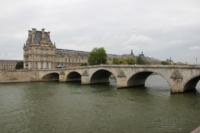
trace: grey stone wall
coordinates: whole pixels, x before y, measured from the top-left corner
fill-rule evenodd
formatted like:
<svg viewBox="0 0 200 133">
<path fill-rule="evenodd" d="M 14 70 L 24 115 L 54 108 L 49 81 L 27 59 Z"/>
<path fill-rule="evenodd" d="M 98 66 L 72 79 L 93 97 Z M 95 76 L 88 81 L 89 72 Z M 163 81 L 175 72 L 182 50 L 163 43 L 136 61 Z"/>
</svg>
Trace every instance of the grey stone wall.
<svg viewBox="0 0 200 133">
<path fill-rule="evenodd" d="M 38 81 L 37 74 L 38 76 L 38 72 L 34 71 L 0 71 L 0 83 L 4 83 L 19 82 L 25 82 Z"/>
</svg>

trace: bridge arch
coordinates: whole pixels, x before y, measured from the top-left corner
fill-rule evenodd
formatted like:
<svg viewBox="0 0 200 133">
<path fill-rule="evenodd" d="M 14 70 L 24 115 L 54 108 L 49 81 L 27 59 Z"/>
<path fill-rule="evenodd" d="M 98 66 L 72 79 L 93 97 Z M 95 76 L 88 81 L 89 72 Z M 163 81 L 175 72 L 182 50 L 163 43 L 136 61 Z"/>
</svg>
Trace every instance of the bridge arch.
<svg viewBox="0 0 200 133">
<path fill-rule="evenodd" d="M 127 87 L 135 87 L 140 86 L 145 87 L 145 83 L 147 79 L 150 75 L 154 75 L 152 74 L 158 75 L 167 82 L 167 83 L 170 89 L 171 87 L 171 85 L 169 79 L 162 74 L 158 72 L 150 71 L 139 71 L 141 72 L 137 72 L 133 74 L 133 75 L 128 78 L 127 83 Z"/>
<path fill-rule="evenodd" d="M 196 76 L 195 76 L 191 78 L 185 83 L 183 87 L 184 87 L 184 91 L 196 91 L 198 82 L 200 81 L 200 75 Z"/>
<path fill-rule="evenodd" d="M 42 79 L 41 77 L 42 81 L 59 81 L 59 73 L 55 72 L 51 72 L 53 73 L 44 74 L 46 75 L 42 76 Z"/>
<path fill-rule="evenodd" d="M 104 83 L 117 84 L 115 83 L 110 83 L 112 79 L 113 82 L 117 82 L 117 79 L 115 73 L 113 71 L 105 69 L 99 69 L 95 71 L 91 74 L 90 79 L 90 83 L 93 84 L 99 84 Z"/>
<path fill-rule="evenodd" d="M 76 71 L 71 71 L 73 72 L 69 72 L 66 77 L 66 81 L 69 82 L 81 82 L 81 74 L 80 73 Z"/>
</svg>

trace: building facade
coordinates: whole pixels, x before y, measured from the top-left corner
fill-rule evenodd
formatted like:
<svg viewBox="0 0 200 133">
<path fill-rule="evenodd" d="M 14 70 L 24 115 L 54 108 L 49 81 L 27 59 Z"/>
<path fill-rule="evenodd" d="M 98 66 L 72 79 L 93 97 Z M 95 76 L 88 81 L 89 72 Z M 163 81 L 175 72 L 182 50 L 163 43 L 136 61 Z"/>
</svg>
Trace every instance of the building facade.
<svg viewBox="0 0 200 133">
<path fill-rule="evenodd" d="M 73 66 L 77 66 L 87 62 L 87 57 L 88 59 L 89 52 L 80 51 L 61 49 L 57 49 L 55 44 L 53 44 L 50 38 L 50 32 L 46 32 L 43 28 L 41 31 L 39 31 L 33 28 L 32 30 L 28 31 L 28 38 L 24 46 L 24 68 L 27 69 L 48 69 L 65 68 Z"/>
<path fill-rule="evenodd" d="M 0 60 L 0 70 L 15 70 L 16 66 L 18 62 L 21 62 L 21 60 Z"/>
</svg>

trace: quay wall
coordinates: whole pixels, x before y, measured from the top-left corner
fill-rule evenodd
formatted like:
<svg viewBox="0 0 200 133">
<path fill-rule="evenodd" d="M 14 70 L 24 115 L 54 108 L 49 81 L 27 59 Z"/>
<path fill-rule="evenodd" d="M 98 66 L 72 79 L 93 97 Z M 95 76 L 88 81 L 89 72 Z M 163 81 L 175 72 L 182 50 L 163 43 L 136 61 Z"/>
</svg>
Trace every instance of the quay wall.
<svg viewBox="0 0 200 133">
<path fill-rule="evenodd" d="M 19 70 L 17 71 L 0 71 L 0 83 L 5 83 L 24 82 L 39 81 L 38 76 L 37 77 L 38 73 L 37 71 L 29 71 L 23 70 Z"/>
</svg>

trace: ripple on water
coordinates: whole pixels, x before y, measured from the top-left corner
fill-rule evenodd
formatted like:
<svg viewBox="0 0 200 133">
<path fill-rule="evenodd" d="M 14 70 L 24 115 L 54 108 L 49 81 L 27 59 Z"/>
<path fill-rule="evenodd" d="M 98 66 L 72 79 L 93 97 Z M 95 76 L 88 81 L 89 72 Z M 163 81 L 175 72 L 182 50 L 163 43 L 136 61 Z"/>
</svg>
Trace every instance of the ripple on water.
<svg viewBox="0 0 200 133">
<path fill-rule="evenodd" d="M 87 133 L 109 132 L 122 133 L 132 132 L 141 133 L 145 132 L 154 133 L 163 133 L 167 132 L 178 133 L 189 132 L 199 126 L 200 120 L 199 114 L 200 106 L 200 95 L 196 93 L 175 95 L 171 95 L 169 90 L 161 87 L 155 88 L 157 87 L 148 86 L 148 88 L 139 88 L 121 89 L 117 90 L 113 87 L 103 86 L 91 86 L 87 85 L 83 86 L 74 84 L 58 83 L 22 83 L 20 84 L 9 84 L 0 86 L 0 133 L 17 133 L 15 132 L 33 133 L 76 132 Z"/>
</svg>

